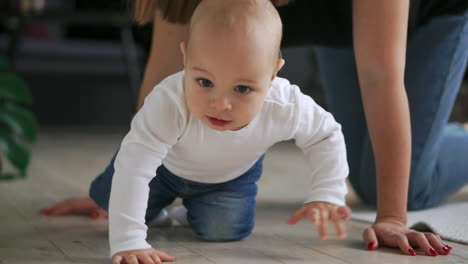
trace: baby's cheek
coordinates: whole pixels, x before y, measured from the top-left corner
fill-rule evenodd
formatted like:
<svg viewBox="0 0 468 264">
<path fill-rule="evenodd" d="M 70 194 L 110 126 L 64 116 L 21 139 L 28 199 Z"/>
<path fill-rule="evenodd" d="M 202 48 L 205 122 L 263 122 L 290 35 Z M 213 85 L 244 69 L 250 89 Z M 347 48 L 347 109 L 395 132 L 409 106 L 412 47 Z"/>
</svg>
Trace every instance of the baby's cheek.
<svg viewBox="0 0 468 264">
<path fill-rule="evenodd" d="M 256 116 L 258 112 L 259 111 L 246 111 L 242 114 L 242 118 L 244 122 L 245 124 L 246 122 L 246 124 L 251 122 Z"/>
<path fill-rule="evenodd" d="M 208 102 L 201 97 L 199 96 L 193 96 L 187 101 L 187 105 L 191 113 L 199 118 L 205 114 L 207 106 L 208 106 Z"/>
</svg>

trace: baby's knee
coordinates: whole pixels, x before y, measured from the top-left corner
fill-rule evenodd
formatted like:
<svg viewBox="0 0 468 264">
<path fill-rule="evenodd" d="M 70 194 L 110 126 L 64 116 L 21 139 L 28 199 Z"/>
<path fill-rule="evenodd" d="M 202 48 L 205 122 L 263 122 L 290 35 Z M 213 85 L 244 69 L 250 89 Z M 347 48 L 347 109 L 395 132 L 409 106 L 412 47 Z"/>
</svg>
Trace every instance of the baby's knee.
<svg viewBox="0 0 468 264">
<path fill-rule="evenodd" d="M 204 215 L 201 217 L 188 218 L 189 222 L 191 225 L 192 229 L 197 237 L 203 240 L 215 242 L 234 241 L 240 240 L 249 235 L 252 231 L 254 227 L 254 214 L 212 214 L 208 215 Z"/>
<path fill-rule="evenodd" d="M 197 237 L 203 240 L 213 242 L 220 242 L 237 241 L 242 239 L 250 235 L 253 229 L 254 225 L 253 224 L 241 224 L 228 226 L 223 224 L 213 224 L 204 226 L 204 228 L 193 229 Z"/>
</svg>

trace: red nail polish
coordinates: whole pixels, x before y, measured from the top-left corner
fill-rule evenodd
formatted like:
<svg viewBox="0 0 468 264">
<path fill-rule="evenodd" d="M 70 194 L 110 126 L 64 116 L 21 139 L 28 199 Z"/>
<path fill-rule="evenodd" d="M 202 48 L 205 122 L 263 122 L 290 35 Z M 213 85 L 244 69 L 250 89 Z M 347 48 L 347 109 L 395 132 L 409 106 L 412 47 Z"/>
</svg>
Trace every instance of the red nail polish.
<svg viewBox="0 0 468 264">
<path fill-rule="evenodd" d="M 442 248 L 447 255 L 450 251 L 449 247 L 445 246 Z"/>
<path fill-rule="evenodd" d="M 49 209 L 43 209 L 39 212 L 42 214 L 46 215 L 50 214 L 51 210 Z"/>
<path fill-rule="evenodd" d="M 99 217 L 99 213 L 97 211 L 93 211 L 88 215 L 92 218 L 95 219 Z"/>
<path fill-rule="evenodd" d="M 447 247 L 450 251 L 452 248 L 452 247 L 448 245 L 445 245 L 445 247 Z"/>
<path fill-rule="evenodd" d="M 436 256 L 439 254 L 434 250 L 436 249 L 430 248 L 429 250 L 432 255 L 432 256 Z"/>
<path fill-rule="evenodd" d="M 410 255 L 415 256 L 416 256 L 416 255 L 415 251 L 411 248 L 409 248 L 408 251 Z"/>
<path fill-rule="evenodd" d="M 375 245 L 375 243 L 373 242 L 368 243 L 368 247 L 367 245 L 368 249 L 369 250 L 373 250 Z"/>
</svg>

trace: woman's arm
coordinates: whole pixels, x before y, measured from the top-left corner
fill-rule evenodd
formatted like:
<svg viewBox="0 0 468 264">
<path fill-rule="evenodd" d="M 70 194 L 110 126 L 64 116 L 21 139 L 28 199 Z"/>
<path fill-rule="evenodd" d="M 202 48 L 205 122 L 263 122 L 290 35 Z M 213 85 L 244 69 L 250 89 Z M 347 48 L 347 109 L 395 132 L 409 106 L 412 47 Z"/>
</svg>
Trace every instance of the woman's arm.
<svg viewBox="0 0 468 264">
<path fill-rule="evenodd" d="M 142 85 L 139 95 L 137 107 L 139 109 L 143 104 L 145 98 L 158 83 L 168 76 L 183 69 L 182 55 L 179 46 L 180 42 L 186 40 L 188 36 L 188 24 L 176 24 L 170 23 L 162 18 L 161 10 L 157 9 L 153 23 L 153 30 L 152 43 L 149 57 L 147 62 Z"/>
<path fill-rule="evenodd" d="M 405 253 L 409 255 L 417 255 L 411 246 L 419 246 L 427 255 L 448 254 L 443 249 L 443 242 L 433 234 L 417 232 L 406 227 L 407 196 L 411 159 L 411 128 L 408 101 L 404 81 L 409 4 L 409 0 L 353 0 L 353 34 L 355 54 L 359 79 L 366 118 L 375 158 L 377 183 L 377 216 L 374 224 L 365 230 L 363 236 L 370 250 L 377 248 L 379 244 L 400 248 Z"/>
<path fill-rule="evenodd" d="M 404 83 L 404 75 L 409 1 L 399 0 L 376 1 L 372 0 L 355 0 L 353 6 L 353 24 L 354 46 L 359 79 L 366 118 L 375 156 L 377 180 L 378 219 L 389 218 L 403 225 L 406 225 L 406 213 L 408 182 L 410 170 L 411 150 L 411 138 L 409 108 Z"/>
<path fill-rule="evenodd" d="M 448 254 L 450 250 L 444 249 L 444 245 L 440 238 L 431 233 L 423 233 L 408 229 L 406 225 L 407 197 L 411 158 L 411 128 L 408 101 L 404 81 L 404 76 L 409 8 L 409 0 L 353 0 L 353 34 L 355 54 L 359 79 L 366 118 L 375 158 L 377 183 L 377 216 L 374 224 L 365 230 L 363 236 L 368 245 L 368 249 L 376 249 L 379 244 L 400 248 L 403 252 L 409 255 L 417 255 L 411 246 L 419 246 L 426 255 Z"/>
</svg>

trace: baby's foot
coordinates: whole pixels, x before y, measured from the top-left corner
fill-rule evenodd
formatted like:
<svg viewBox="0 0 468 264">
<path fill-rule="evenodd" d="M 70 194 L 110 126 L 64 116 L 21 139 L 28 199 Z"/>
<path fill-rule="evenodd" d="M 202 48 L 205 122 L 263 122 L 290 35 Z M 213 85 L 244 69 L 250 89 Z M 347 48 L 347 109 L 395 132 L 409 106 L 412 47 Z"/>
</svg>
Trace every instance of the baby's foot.
<svg viewBox="0 0 468 264">
<path fill-rule="evenodd" d="M 189 223 L 187 219 L 187 209 L 183 206 L 178 206 L 171 208 L 169 212 L 169 216 L 175 223 L 175 225 L 182 226 L 189 226 Z"/>
<path fill-rule="evenodd" d="M 68 215 L 85 214 L 92 218 L 99 218 L 103 217 L 106 218 L 108 217 L 108 213 L 97 205 L 94 200 L 89 197 L 78 197 L 74 198 L 68 198 L 50 207 L 42 209 L 40 213 L 47 216 L 59 216 Z"/>
<path fill-rule="evenodd" d="M 156 218 L 148 222 L 148 226 L 155 227 L 168 227 L 172 225 L 172 223 L 171 218 L 170 218 L 166 209 L 163 209 Z"/>
<path fill-rule="evenodd" d="M 148 222 L 148 226 L 155 227 L 166 227 L 174 225 L 175 226 L 189 226 L 189 224 L 187 218 L 187 209 L 183 206 L 176 206 L 169 210 L 169 212 L 165 209 L 162 210 L 158 216 L 154 219 Z"/>
</svg>

